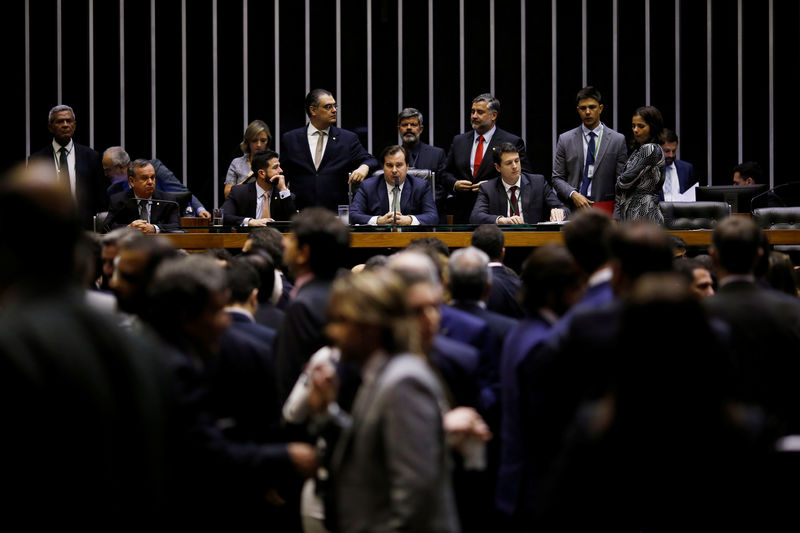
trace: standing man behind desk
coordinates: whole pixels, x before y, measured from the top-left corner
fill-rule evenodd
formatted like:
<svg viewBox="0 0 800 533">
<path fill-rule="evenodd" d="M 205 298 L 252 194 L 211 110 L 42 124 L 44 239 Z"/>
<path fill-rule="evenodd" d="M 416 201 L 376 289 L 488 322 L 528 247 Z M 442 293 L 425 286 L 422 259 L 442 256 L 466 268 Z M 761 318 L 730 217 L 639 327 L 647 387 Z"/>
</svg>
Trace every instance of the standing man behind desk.
<svg viewBox="0 0 800 533">
<path fill-rule="evenodd" d="M 51 162 L 58 174 L 58 180 L 69 188 L 72 198 L 76 201 L 82 226 L 86 229 L 93 229 L 93 215 L 106 209 L 108 199 L 105 192 L 107 184 L 104 176 L 100 155 L 93 149 L 73 141 L 76 124 L 75 114 L 70 106 L 60 105 L 52 108 L 49 113 L 48 128 L 53 135 L 53 142 L 31 155 L 30 159 L 43 159 Z"/>
<path fill-rule="evenodd" d="M 692 186 L 698 183 L 698 179 L 694 176 L 694 166 L 690 163 L 676 159 L 679 140 L 677 135 L 673 130 L 665 128 L 662 133 L 662 142 L 661 146 L 665 159 L 666 179 L 660 196 L 660 200 L 669 202 L 680 201 L 694 200 L 694 195 L 692 194 L 691 198 L 684 198 L 681 196 Z"/>
<path fill-rule="evenodd" d="M 288 221 L 296 211 L 294 196 L 286 185 L 278 154 L 270 150 L 255 153 L 250 164 L 257 181 L 233 186 L 223 205 L 224 221 L 225 225 L 256 226 L 263 226 L 275 220 Z"/>
<path fill-rule="evenodd" d="M 464 133 L 454 137 L 448 156 L 446 167 L 441 180 L 436 180 L 443 188 L 437 197 L 443 198 L 448 194 L 454 194 L 454 223 L 467 223 L 476 200 L 480 184 L 499 175 L 493 164 L 491 153 L 502 143 L 509 142 L 515 145 L 520 158 L 522 169 L 526 172 L 531 172 L 531 167 L 526 154 L 524 140 L 495 126 L 500 109 L 500 101 L 487 92 L 478 96 L 472 101 L 471 114 L 471 123 L 473 131 Z"/>
<path fill-rule="evenodd" d="M 355 224 L 436 225 L 439 219 L 429 184 L 425 179 L 408 176 L 406 161 L 409 153 L 401 146 L 388 146 L 381 155 L 384 175 L 369 178 L 363 182 L 356 194 L 350 210 L 350 221 Z"/>
<path fill-rule="evenodd" d="M 173 232 L 178 230 L 180 225 L 178 205 L 171 196 L 155 189 L 155 170 L 149 160 L 137 159 L 129 164 L 128 172 L 130 188 L 126 191 L 119 192 L 112 197 L 106 220 L 106 228 L 113 229 L 126 226 L 138 229 L 144 233 L 150 233 Z"/>
<path fill-rule="evenodd" d="M 310 122 L 307 126 L 286 132 L 281 139 L 284 156 L 284 164 L 292 189 L 296 195 L 297 208 L 301 210 L 310 206 L 322 206 L 337 213 L 337 205 L 348 203 L 348 184 L 361 181 L 377 168 L 377 160 L 364 149 L 355 133 L 336 127 L 337 105 L 332 93 L 323 89 L 314 89 L 305 98 L 305 110 Z"/>
<path fill-rule="evenodd" d="M 443 149 L 429 145 L 421 141 L 421 135 L 424 129 L 422 112 L 414 108 L 404 108 L 398 115 L 398 130 L 403 142 L 403 147 L 409 152 L 408 168 L 428 169 L 438 174 L 446 167 L 446 155 Z"/>
<path fill-rule="evenodd" d="M 513 143 L 502 143 L 499 147 L 493 150 L 492 155 L 495 167 L 500 177 L 481 183 L 476 201 L 469 220 L 470 224 L 534 224 L 545 221 L 564 221 L 566 211 L 553 190 L 542 175 L 521 173 L 520 155 Z"/>
<path fill-rule="evenodd" d="M 589 85 L 579 91 L 576 98 L 578 114 L 582 121 L 582 125 L 566 132 L 559 136 L 554 157 L 551 182 L 561 201 L 571 207 L 580 208 L 589 207 L 595 202 L 614 201 L 616 180 L 624 168 L 627 158 L 627 150 L 624 136 L 608 127 L 599 120 L 603 110 L 602 97 L 599 91 Z"/>
</svg>

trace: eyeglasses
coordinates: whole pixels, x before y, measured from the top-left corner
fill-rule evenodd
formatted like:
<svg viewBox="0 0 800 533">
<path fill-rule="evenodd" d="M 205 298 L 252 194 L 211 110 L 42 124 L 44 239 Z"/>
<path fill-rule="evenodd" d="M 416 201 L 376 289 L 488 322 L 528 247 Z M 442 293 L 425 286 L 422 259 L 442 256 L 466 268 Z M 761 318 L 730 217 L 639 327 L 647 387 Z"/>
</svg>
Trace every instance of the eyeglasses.
<svg viewBox="0 0 800 533">
<path fill-rule="evenodd" d="M 331 103 L 319 106 L 315 106 L 319 108 L 321 108 L 320 107 L 324 109 L 329 111 L 333 109 L 339 109 L 339 104 L 329 104 Z"/>
</svg>

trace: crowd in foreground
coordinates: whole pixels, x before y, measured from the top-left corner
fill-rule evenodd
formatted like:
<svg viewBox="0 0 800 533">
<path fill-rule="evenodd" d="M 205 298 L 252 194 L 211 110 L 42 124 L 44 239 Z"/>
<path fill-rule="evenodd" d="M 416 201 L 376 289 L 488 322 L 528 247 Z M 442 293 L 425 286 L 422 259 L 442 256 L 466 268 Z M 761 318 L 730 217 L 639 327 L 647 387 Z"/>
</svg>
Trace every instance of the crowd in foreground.
<svg viewBox="0 0 800 533">
<path fill-rule="evenodd" d="M 503 265 L 503 234 L 495 224 L 479 227 L 470 246 L 453 252 L 436 239 L 417 241 L 404 250 L 344 271 L 350 232 L 331 211 L 312 207 L 295 216 L 286 238 L 269 228 L 251 234 L 240 256 L 226 253 L 186 254 L 159 237 L 124 228 L 94 242 L 82 229 L 72 201 L 42 168 L 34 165 L 6 176 L 0 189 L 0 357 L 6 437 L 4 510 L 12 523 L 22 519 L 29 526 L 75 524 L 87 529 L 135 529 L 156 524 L 235 530 L 310 531 L 485 531 L 570 530 L 582 527 L 644 530 L 771 523 L 791 516 L 800 400 L 797 384 L 800 308 L 797 297 L 769 286 L 778 277 L 765 236 L 747 217 L 728 217 L 715 228 L 708 261 L 680 258 L 669 234 L 650 222 L 616 223 L 597 209 L 579 213 L 564 228 L 564 244 L 534 249 L 517 276 Z M 30 221 L 24 234 L 11 221 Z"/>
</svg>

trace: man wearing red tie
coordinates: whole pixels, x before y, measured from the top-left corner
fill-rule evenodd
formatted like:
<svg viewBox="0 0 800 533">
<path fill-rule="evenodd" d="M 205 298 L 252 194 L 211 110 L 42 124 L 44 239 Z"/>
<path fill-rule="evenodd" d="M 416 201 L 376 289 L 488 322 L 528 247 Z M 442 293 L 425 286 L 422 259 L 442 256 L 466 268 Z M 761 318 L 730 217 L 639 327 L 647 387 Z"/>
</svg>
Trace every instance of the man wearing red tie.
<svg viewBox="0 0 800 533">
<path fill-rule="evenodd" d="M 471 109 L 471 124 L 473 131 L 464 133 L 454 137 L 448 156 L 447 165 L 440 181 L 443 195 L 453 195 L 452 211 L 454 223 L 467 223 L 476 200 L 478 189 L 483 182 L 499 176 L 493 162 L 492 152 L 502 143 L 509 142 L 516 146 L 519 154 L 521 167 L 524 172 L 532 172 L 526 153 L 524 140 L 495 126 L 500 109 L 500 101 L 490 94 L 484 93 L 473 99 Z"/>
</svg>

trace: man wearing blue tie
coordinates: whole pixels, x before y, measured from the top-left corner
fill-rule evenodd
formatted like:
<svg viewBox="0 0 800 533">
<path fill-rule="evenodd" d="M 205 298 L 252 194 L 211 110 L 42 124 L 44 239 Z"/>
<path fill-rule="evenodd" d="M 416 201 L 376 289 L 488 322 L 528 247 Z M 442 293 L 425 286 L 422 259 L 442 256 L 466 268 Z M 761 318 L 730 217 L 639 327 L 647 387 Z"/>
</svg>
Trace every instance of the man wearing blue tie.
<svg viewBox="0 0 800 533">
<path fill-rule="evenodd" d="M 578 114 L 582 121 L 582 125 L 564 133 L 559 136 L 554 157 L 551 182 L 559 197 L 567 206 L 576 208 L 589 207 L 595 202 L 614 201 L 616 178 L 623 171 L 627 158 L 627 150 L 624 136 L 608 127 L 599 120 L 603 110 L 602 97 L 599 91 L 589 85 L 579 91 L 576 98 Z"/>
</svg>

